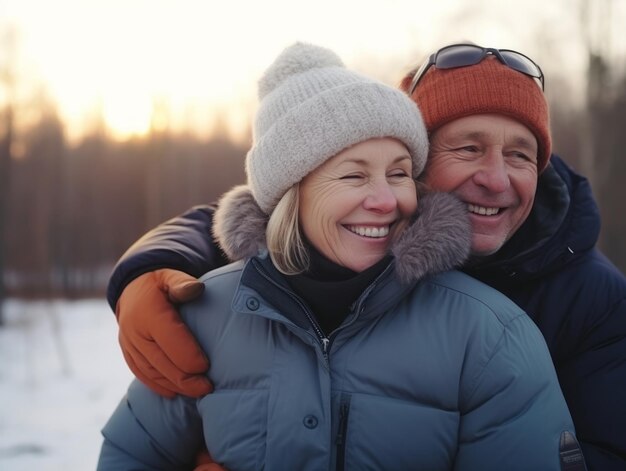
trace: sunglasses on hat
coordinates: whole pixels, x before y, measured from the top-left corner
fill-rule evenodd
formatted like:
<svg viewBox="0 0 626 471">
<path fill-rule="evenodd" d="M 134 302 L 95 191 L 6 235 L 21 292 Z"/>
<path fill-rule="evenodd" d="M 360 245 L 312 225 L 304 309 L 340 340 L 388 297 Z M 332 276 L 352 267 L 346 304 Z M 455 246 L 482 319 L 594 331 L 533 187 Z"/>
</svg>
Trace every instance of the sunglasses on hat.
<svg viewBox="0 0 626 471">
<path fill-rule="evenodd" d="M 437 69 L 451 69 L 475 65 L 479 63 L 489 55 L 493 55 L 503 64 L 515 70 L 538 80 L 543 91 L 544 89 L 544 76 L 540 67 L 528 57 L 523 54 L 516 51 L 505 49 L 486 48 L 471 44 L 454 44 L 442 48 L 430 55 L 429 59 L 421 66 L 414 76 L 409 89 L 409 96 L 411 96 L 420 81 L 433 64 Z"/>
</svg>

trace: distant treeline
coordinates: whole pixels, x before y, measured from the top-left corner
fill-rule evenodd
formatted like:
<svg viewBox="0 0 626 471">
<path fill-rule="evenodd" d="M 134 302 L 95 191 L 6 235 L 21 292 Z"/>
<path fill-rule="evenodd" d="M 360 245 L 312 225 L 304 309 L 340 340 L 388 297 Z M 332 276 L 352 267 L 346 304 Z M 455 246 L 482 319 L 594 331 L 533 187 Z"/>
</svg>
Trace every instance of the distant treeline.
<svg viewBox="0 0 626 471">
<path fill-rule="evenodd" d="M 187 135 L 173 135 L 162 132 L 120 143 L 96 134 L 71 147 L 64 138 L 61 123 L 52 117 L 43 121 L 29 132 L 24 141 L 23 155 L 12 161 L 4 242 L 5 263 L 4 276 L 6 295 L 33 297 L 63 296 L 70 297 L 102 295 L 112 267 L 128 246 L 148 229 L 194 205 L 211 202 L 233 185 L 244 181 L 244 160 L 247 146 L 222 138 L 203 140 Z"/>
<path fill-rule="evenodd" d="M 6 295 L 31 297 L 54 296 L 77 297 L 103 294 L 112 266 L 130 244 L 147 230 L 196 204 L 213 202 L 228 188 L 245 180 L 244 161 L 248 143 L 234 142 L 218 132 L 210 139 L 164 131 L 152 132 L 147 136 L 119 142 L 109 138 L 105 132 L 94 132 L 75 144 L 69 144 L 64 134 L 63 125 L 54 112 L 42 113 L 40 121 L 17 137 L 5 126 L 5 139 L 0 144 L 0 174 L 4 181 L 0 188 L 0 258 Z M 589 88 L 588 109 L 576 110 L 566 95 L 559 96 L 558 84 L 553 83 L 551 102 L 554 149 L 573 166 L 591 178 L 603 219 L 601 246 L 609 257 L 622 271 L 626 271 L 626 220 L 624 209 L 626 198 L 626 80 L 621 80 L 621 86 Z"/>
</svg>

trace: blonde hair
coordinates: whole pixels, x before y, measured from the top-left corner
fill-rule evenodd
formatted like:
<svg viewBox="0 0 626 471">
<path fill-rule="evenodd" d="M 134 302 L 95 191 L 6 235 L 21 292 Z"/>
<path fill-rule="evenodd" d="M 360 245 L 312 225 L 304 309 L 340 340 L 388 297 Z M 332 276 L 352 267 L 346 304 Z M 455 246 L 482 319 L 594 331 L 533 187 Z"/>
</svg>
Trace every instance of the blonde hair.
<svg viewBox="0 0 626 471">
<path fill-rule="evenodd" d="M 297 183 L 287 190 L 270 215 L 266 230 L 266 241 L 269 254 L 276 268 L 285 275 L 293 275 L 304 272 L 309 267 L 309 257 L 303 239 L 299 223 L 299 184 Z"/>
</svg>

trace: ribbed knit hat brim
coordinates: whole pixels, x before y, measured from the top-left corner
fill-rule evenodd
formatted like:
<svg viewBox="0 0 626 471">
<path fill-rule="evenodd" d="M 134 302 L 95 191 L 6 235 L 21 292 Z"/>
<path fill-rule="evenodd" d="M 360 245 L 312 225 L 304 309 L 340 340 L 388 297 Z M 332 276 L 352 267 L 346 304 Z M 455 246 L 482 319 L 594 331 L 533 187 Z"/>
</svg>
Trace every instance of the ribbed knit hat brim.
<svg viewBox="0 0 626 471">
<path fill-rule="evenodd" d="M 478 64 L 471 66 L 448 69 L 431 68 L 422 79 L 414 91 L 412 98 L 418 104 L 428 131 L 432 133 L 442 126 L 456 119 L 477 114 L 500 114 L 511 117 L 526 126 L 536 137 L 538 144 L 538 172 L 545 170 L 550 157 L 552 144 L 550 130 L 548 105 L 544 94 L 534 79 L 506 66 L 493 57 L 488 57 Z"/>
</svg>

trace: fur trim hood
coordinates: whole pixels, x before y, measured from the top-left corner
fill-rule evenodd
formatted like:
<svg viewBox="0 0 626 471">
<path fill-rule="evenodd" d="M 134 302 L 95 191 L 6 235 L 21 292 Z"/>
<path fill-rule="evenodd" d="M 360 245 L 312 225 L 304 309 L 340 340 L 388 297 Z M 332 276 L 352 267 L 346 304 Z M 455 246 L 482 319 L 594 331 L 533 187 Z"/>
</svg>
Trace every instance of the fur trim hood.
<svg viewBox="0 0 626 471">
<path fill-rule="evenodd" d="M 427 192 L 420 196 L 417 215 L 412 223 L 392 245 L 391 250 L 395 260 L 395 272 L 401 282 L 408 284 L 416 281 L 428 275 L 445 271 L 461 266 L 468 258 L 471 246 L 471 228 L 465 205 L 449 193 Z M 265 232 L 269 216 L 262 211 L 253 197 L 249 187 L 244 184 L 233 188 L 221 198 L 214 217 L 213 235 L 228 257 L 232 260 L 238 260 L 255 256 L 266 247 Z"/>
</svg>

